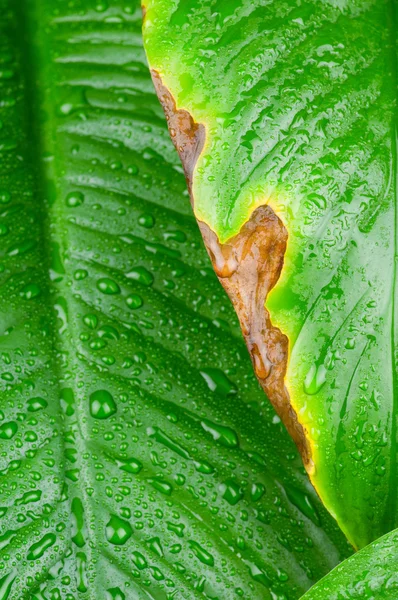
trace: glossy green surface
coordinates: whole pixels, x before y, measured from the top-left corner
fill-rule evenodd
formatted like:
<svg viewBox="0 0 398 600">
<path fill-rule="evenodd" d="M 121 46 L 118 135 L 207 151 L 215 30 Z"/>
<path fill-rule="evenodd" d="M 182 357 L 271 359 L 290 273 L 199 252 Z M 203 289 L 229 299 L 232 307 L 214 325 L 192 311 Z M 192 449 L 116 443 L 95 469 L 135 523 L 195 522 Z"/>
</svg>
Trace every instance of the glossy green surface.
<svg viewBox="0 0 398 600">
<path fill-rule="evenodd" d="M 109 2 L 39 0 L 23 2 L 0 0 L 0 345 L 0 600 L 176 600 L 249 598 L 255 600 L 297 598 L 348 553 L 345 540 L 317 498 L 302 469 L 298 455 L 254 379 L 232 309 L 210 267 L 185 190 L 185 182 L 152 85 L 141 44 L 141 13 L 138 3 L 124 0 Z"/>
<path fill-rule="evenodd" d="M 398 596 L 398 533 L 396 529 L 345 561 L 311 589 L 308 593 L 304 595 L 303 600 L 395 600 Z"/>
<path fill-rule="evenodd" d="M 397 360 L 396 197 L 397 193 L 395 0 L 148 0 L 144 36 L 150 66 L 157 70 L 176 99 L 178 108 L 185 108 L 206 127 L 207 143 L 198 161 L 193 180 L 196 216 L 206 221 L 223 241 L 238 232 L 256 205 L 269 203 L 284 223 L 290 237 L 282 276 L 267 301 L 273 323 L 289 336 L 290 354 L 286 383 L 296 412 L 307 433 L 316 467 L 309 473 L 322 499 L 354 545 L 360 547 L 397 526 Z"/>
</svg>

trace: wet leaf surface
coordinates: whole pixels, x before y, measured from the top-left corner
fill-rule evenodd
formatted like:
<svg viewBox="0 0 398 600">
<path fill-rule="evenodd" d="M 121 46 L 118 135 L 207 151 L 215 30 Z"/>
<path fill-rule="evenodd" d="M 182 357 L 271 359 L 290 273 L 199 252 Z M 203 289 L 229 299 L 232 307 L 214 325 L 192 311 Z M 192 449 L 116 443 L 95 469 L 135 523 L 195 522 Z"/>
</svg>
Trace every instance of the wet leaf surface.
<svg viewBox="0 0 398 600">
<path fill-rule="evenodd" d="M 256 370 L 274 405 L 281 405 L 280 380 L 276 392 L 267 382 L 267 361 L 270 375 L 287 360 L 285 409 L 278 410 L 300 446 L 307 470 L 322 500 L 355 546 L 361 547 L 397 527 L 397 301 L 397 181 L 396 100 L 397 96 L 396 3 L 391 0 L 228 0 L 145 0 L 144 37 L 150 66 L 174 100 L 177 111 L 185 110 L 206 134 L 193 174 L 191 187 L 196 216 L 217 236 L 223 248 L 207 241 L 216 269 L 223 278 L 240 316 Z M 225 275 L 227 260 L 219 267 L 222 248 L 227 256 L 246 225 L 249 229 L 258 216 L 254 209 L 265 206 L 280 218 L 288 236 L 286 253 L 273 242 L 274 234 L 270 228 L 270 261 L 285 263 L 275 287 L 261 281 L 265 269 L 258 267 L 259 286 L 247 266 L 241 266 L 238 285 Z M 268 297 L 266 304 L 273 326 L 280 329 L 290 342 L 288 352 L 280 341 L 276 353 L 268 340 L 276 332 L 261 322 L 257 306 L 248 325 L 246 316 L 252 308 L 241 302 L 241 297 L 258 298 L 260 288 Z M 295 435 L 288 414 L 289 400 L 306 435 Z M 257 366 L 258 348 L 263 344 L 261 365 Z M 258 258 L 259 243 L 250 252 Z M 277 363 L 272 354 L 285 357 Z"/>
<path fill-rule="evenodd" d="M 398 566 L 398 535 L 396 529 L 345 561 L 311 589 L 308 593 L 304 595 L 303 600 L 339 600 L 343 598 L 347 600 L 395 600 L 398 592 L 397 570 Z"/>
<path fill-rule="evenodd" d="M 304 473 L 293 444 L 255 381 L 233 311 L 212 271 L 191 212 L 177 155 L 171 144 L 147 68 L 141 42 L 141 11 L 136 1 L 30 1 L 0 0 L 0 215 L 1 249 L 0 272 L 0 597 L 4 600 L 98 600 L 233 598 L 294 600 L 349 553 L 345 540 L 317 498 Z"/>
</svg>

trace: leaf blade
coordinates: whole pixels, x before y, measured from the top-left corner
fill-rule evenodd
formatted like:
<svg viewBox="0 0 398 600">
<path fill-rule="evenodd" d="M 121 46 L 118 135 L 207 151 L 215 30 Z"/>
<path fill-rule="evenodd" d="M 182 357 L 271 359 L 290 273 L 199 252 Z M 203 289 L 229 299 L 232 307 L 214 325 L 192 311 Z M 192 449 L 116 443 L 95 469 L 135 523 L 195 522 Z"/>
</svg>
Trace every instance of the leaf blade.
<svg viewBox="0 0 398 600">
<path fill-rule="evenodd" d="M 20 6 L 1 0 L 2 43 L 7 40 L 15 75 L 11 81 L 1 79 L 3 134 L 18 141 L 17 148 L 2 149 L 1 187 L 6 201 L 0 217 L 9 229 L 2 249 L 2 284 L 0 291 L 3 375 L 1 382 L 1 477 L 2 496 L 0 557 L 5 567 L 0 589 L 10 599 L 50 597 L 106 598 L 198 598 L 240 588 L 254 598 L 263 598 L 270 589 L 296 597 L 348 552 L 343 539 L 321 507 L 278 420 L 263 402 L 247 364 L 232 312 L 208 266 L 184 191 L 185 185 L 156 100 L 140 43 L 140 17 L 138 3 L 130 13 L 120 1 L 101 13 L 91 6 L 39 1 Z M 284 485 L 296 488 L 294 502 L 288 501 Z M 47 34 L 44 38 L 34 25 L 39 21 Z M 258 411 L 268 415 L 259 425 Z M 298 530 L 293 545 L 291 526 Z"/>
<path fill-rule="evenodd" d="M 217 273 L 235 305 L 258 377 L 300 447 L 309 476 L 326 506 L 354 545 L 360 548 L 396 526 L 396 396 L 397 392 L 395 243 L 396 233 L 396 72 L 395 7 L 394 2 L 306 2 L 299 6 L 294 2 L 172 2 L 147 0 L 143 33 L 150 65 L 176 102 L 176 110 L 186 110 L 195 122 L 206 128 L 206 141 L 190 182 L 195 215 L 206 224 L 204 238 Z M 274 229 L 259 219 L 259 210 L 274 212 L 286 228 L 287 250 L 267 251 L 269 262 L 284 263 L 280 273 L 262 257 L 254 276 L 240 249 L 246 235 L 246 255 L 274 245 Z M 275 388 L 264 366 L 268 363 L 268 372 L 287 370 Z M 239 266 L 231 275 L 225 268 L 231 255 Z M 277 358 L 273 351 L 278 330 L 287 337 L 279 336 Z M 258 347 L 263 362 L 258 369 Z"/>
<path fill-rule="evenodd" d="M 326 596 L 331 600 L 337 600 L 342 594 L 350 600 L 372 598 L 376 597 L 385 600 L 393 599 L 396 595 L 396 588 L 395 575 L 397 567 L 397 547 L 398 541 L 397 532 L 393 531 L 376 541 L 345 561 L 335 569 L 303 596 L 303 600 L 322 600 Z"/>
</svg>

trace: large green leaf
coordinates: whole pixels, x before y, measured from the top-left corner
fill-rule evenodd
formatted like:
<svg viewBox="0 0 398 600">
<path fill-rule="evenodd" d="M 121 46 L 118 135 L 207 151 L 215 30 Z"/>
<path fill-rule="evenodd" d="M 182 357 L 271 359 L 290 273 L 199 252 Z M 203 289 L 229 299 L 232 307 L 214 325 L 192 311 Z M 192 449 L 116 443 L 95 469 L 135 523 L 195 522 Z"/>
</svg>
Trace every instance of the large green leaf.
<svg viewBox="0 0 398 600">
<path fill-rule="evenodd" d="M 396 40 L 396 0 L 145 0 L 144 38 L 150 65 L 182 156 L 191 189 L 194 208 L 217 272 L 236 306 L 259 379 L 300 445 L 309 475 L 323 501 L 354 545 L 360 547 L 397 526 L 397 334 L 397 257 Z M 197 140 L 195 148 L 188 152 L 191 139 Z M 264 314 L 263 302 L 270 291 L 266 309 Z"/>
<path fill-rule="evenodd" d="M 371 544 L 361 551 L 345 561 L 308 592 L 302 600 L 396 600 L 398 593 L 398 531 L 396 530 Z"/>
<path fill-rule="evenodd" d="M 1 361 L 0 430 L 0 599 L 5 600 L 191 599 L 200 598 L 296 599 L 349 552 L 345 540 L 319 502 L 303 470 L 293 444 L 254 380 L 233 312 L 209 264 L 187 198 L 184 179 L 152 85 L 141 44 L 141 10 L 135 1 L 0 0 L 0 231 L 1 235 L 0 308 Z"/>
</svg>

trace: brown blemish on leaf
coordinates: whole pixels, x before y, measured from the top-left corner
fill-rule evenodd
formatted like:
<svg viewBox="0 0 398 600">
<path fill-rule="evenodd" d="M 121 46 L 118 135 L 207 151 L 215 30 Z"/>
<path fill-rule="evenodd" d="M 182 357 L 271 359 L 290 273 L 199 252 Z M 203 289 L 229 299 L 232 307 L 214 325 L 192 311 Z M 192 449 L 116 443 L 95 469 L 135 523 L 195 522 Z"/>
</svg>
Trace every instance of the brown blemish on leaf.
<svg viewBox="0 0 398 600">
<path fill-rule="evenodd" d="M 156 91 L 165 113 L 171 137 L 180 157 L 190 192 L 191 202 L 193 202 L 192 193 L 192 181 L 194 168 L 198 158 L 203 149 L 205 141 L 205 127 L 201 124 L 195 123 L 188 111 L 184 110 L 176 110 L 176 106 L 175 101 L 168 89 L 164 86 L 160 76 L 155 70 L 150 70 Z"/>
<path fill-rule="evenodd" d="M 231 300 L 239 318 L 242 331 L 251 357 L 255 372 L 260 383 L 299 449 L 306 466 L 311 469 L 311 455 L 303 427 L 298 421 L 297 416 L 290 403 L 289 392 L 284 384 L 288 359 L 288 338 L 276 327 L 272 325 L 269 312 L 265 306 L 267 295 L 279 279 L 285 255 L 288 235 L 285 227 L 270 206 L 262 206 L 256 209 L 237 235 L 224 244 L 220 243 L 215 233 L 203 222 L 198 223 L 214 268 L 219 279 Z"/>
<path fill-rule="evenodd" d="M 217 236 L 204 222 L 198 221 L 199 226 L 216 274 L 231 300 L 239 318 L 242 331 L 251 357 L 255 372 L 260 383 L 299 449 L 308 470 L 312 468 L 311 452 L 304 431 L 290 402 L 289 394 L 284 382 L 286 374 L 288 358 L 288 338 L 276 327 L 272 325 L 269 313 L 265 306 L 266 298 L 279 279 L 283 264 L 287 245 L 288 233 L 282 222 L 270 207 L 266 205 L 256 209 L 237 235 L 221 245 Z M 194 201 L 192 193 L 192 183 L 194 168 L 204 146 L 206 132 L 204 126 L 195 122 L 187 110 L 177 110 L 175 100 L 163 83 L 159 74 L 152 69 L 152 76 L 158 96 L 165 112 L 171 136 L 181 159 L 188 184 L 192 205 Z"/>
</svg>

